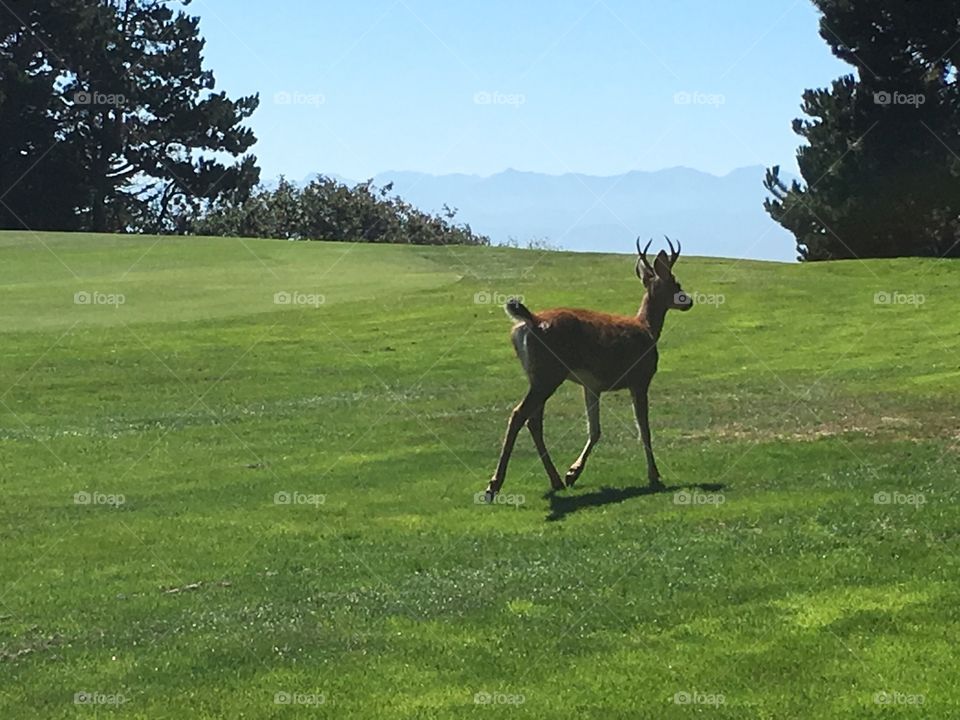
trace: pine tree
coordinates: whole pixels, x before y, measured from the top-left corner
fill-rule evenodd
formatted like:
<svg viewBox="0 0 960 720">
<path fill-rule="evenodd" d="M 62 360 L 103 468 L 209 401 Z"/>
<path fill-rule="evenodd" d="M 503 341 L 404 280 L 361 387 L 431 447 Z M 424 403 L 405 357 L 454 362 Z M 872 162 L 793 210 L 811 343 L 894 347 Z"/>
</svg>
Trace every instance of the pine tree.
<svg viewBox="0 0 960 720">
<path fill-rule="evenodd" d="M 808 119 L 794 120 L 793 131 L 808 142 L 796 152 L 803 183 L 795 182 L 788 188 L 779 177 L 779 166 L 768 170 L 764 185 L 772 196 L 764 204 L 771 217 L 795 235 L 800 260 L 917 255 L 960 257 L 960 91 L 956 82 L 960 55 L 960 0 L 924 3 L 922 9 L 909 0 L 813 0 L 821 12 L 820 33 L 835 55 L 854 66 L 856 73 L 836 79 L 829 89 L 806 90 L 801 109 Z"/>
<path fill-rule="evenodd" d="M 77 225 L 76 209 L 84 200 L 82 171 L 71 148 L 59 142 L 57 117 L 58 101 L 53 89 L 58 73 L 47 61 L 48 52 L 32 27 L 18 18 L 35 18 L 38 12 L 38 2 L 15 0 L 0 11 L 4 21 L 0 26 L 0 228 L 75 229 Z"/>
<path fill-rule="evenodd" d="M 260 177 L 254 156 L 243 155 L 257 141 L 252 131 L 242 124 L 259 105 L 257 95 L 231 100 L 223 93 L 214 93 L 214 73 L 201 67 L 204 42 L 199 33 L 199 21 L 164 0 L 48 0 L 44 2 L 17 1 L 10 6 L 19 28 L 5 36 L 0 32 L 0 57 L 14 56 L 0 81 L 0 87 L 23 85 L 46 89 L 48 96 L 25 111 L 14 103 L 0 100 L 0 126 L 17 123 L 27 114 L 27 125 L 36 131 L 25 158 L 34 180 L 17 197 L 23 224 L 34 227 L 27 219 L 43 213 L 43 188 L 69 180 L 74 191 L 67 198 L 73 223 L 56 223 L 63 229 L 176 231 L 185 214 L 202 203 L 228 195 L 247 196 Z M 72 169 L 70 176 L 58 181 L 58 167 L 41 155 L 52 147 Z M 19 152 L 3 136 L 0 153 Z M 23 64 L 24 52 L 36 53 L 32 66 Z M 240 159 L 228 165 L 221 158 L 226 156 Z"/>
</svg>

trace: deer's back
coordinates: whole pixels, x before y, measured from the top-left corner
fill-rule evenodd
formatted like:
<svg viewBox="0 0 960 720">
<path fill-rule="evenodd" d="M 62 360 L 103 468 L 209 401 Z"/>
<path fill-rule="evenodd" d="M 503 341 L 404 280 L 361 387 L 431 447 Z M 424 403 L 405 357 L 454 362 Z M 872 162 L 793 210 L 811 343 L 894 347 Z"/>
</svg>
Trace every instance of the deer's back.
<svg viewBox="0 0 960 720">
<path fill-rule="evenodd" d="M 535 313 L 536 324 L 533 328 L 521 323 L 514 327 L 514 343 L 529 375 L 532 366 L 542 371 L 546 369 L 598 390 L 611 390 L 636 386 L 649 379 L 656 370 L 657 358 L 656 344 L 646 325 L 635 317 L 616 315 L 589 310 L 558 308 Z"/>
</svg>

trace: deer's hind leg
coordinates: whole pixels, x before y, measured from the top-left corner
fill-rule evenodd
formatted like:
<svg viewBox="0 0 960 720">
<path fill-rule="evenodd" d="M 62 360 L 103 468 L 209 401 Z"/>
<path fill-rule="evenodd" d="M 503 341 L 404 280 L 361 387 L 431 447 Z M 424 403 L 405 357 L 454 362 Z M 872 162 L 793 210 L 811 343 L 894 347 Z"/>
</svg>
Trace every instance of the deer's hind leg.
<svg viewBox="0 0 960 720">
<path fill-rule="evenodd" d="M 531 377 L 531 386 L 522 401 L 516 406 L 511 414 L 496 470 L 486 489 L 485 498 L 490 503 L 503 485 L 508 463 L 514 447 L 517 435 L 522 427 L 534 418 L 533 425 L 530 429 L 542 461 L 546 468 L 547 464 L 553 467 L 542 438 L 542 420 L 544 404 L 564 380 L 561 375 L 559 378 L 539 379 L 535 383 Z M 550 481 L 553 485 L 553 476 Z M 555 474 L 557 469 L 553 468 Z"/>
<path fill-rule="evenodd" d="M 527 422 L 527 426 L 533 438 L 533 440 L 551 484 L 552 489 L 557 490 L 561 490 L 565 487 L 545 445 L 543 434 L 543 421 L 545 404 L 542 404 L 539 409 L 531 415 Z"/>
<path fill-rule="evenodd" d="M 570 467 L 566 475 L 565 480 L 567 486 L 572 486 L 580 476 L 585 466 L 586 461 L 595 445 L 599 441 L 601 433 L 600 420 L 600 393 L 584 385 L 584 398 L 588 423 L 588 439 L 580 455 Z"/>
<path fill-rule="evenodd" d="M 529 326 L 519 325 L 513 330 L 512 341 L 530 384 L 527 394 L 511 415 L 496 470 L 486 489 L 485 496 L 488 503 L 492 501 L 503 485 L 507 467 L 518 434 L 524 423 L 528 425 L 536 447 L 553 487 L 560 490 L 563 486 L 543 440 L 543 422 L 544 404 L 567 377 L 567 371 L 547 350 L 540 338 L 534 336 Z"/>
</svg>

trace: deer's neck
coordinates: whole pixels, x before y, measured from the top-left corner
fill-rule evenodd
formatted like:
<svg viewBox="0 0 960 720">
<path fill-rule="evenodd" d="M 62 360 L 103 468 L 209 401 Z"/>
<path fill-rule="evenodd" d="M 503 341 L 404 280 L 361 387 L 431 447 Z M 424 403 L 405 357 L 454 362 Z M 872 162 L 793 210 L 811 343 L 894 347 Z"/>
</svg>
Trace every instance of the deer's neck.
<svg viewBox="0 0 960 720">
<path fill-rule="evenodd" d="M 648 327 L 650 333 L 655 341 L 658 340 L 662 330 L 666 313 L 666 308 L 658 307 L 650 302 L 650 295 L 645 293 L 637 316 L 640 321 Z"/>
</svg>

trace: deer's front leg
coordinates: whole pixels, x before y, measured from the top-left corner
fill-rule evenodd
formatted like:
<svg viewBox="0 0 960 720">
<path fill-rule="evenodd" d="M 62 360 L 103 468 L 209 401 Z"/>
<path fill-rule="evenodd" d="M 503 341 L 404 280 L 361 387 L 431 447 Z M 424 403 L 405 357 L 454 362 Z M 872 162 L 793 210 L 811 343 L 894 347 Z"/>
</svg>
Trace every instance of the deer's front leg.
<svg viewBox="0 0 960 720">
<path fill-rule="evenodd" d="M 660 489 L 664 487 L 653 455 L 648 413 L 648 400 L 647 387 L 634 389 L 633 395 L 635 414 L 646 456 L 648 471 L 648 479 L 650 487 Z"/>
</svg>

